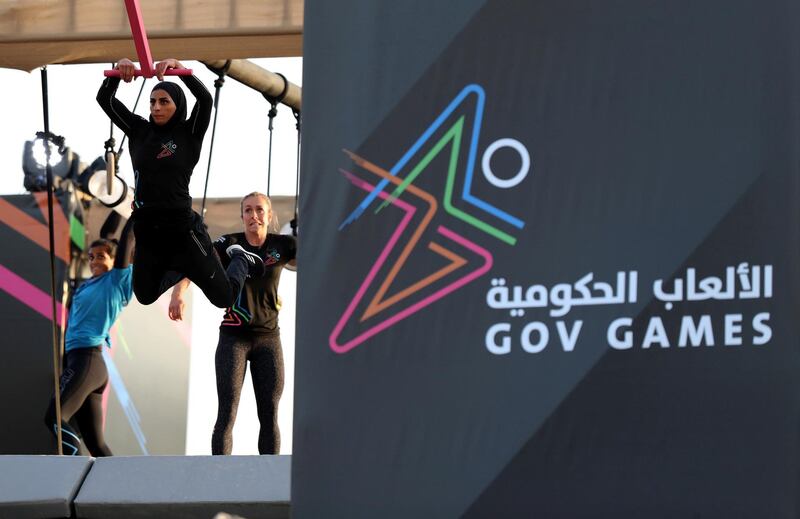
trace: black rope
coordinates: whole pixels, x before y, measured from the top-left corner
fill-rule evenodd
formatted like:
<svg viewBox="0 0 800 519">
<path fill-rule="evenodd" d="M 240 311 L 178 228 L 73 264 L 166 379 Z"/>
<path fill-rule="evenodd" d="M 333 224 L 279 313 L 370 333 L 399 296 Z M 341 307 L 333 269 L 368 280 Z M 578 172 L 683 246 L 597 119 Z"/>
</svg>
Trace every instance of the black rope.
<svg viewBox="0 0 800 519">
<path fill-rule="evenodd" d="M 106 186 L 107 194 L 111 196 L 113 185 L 113 177 L 119 175 L 119 159 L 123 153 L 124 145 L 127 135 L 123 133 L 123 137 L 117 151 L 113 151 L 116 144 L 113 136 L 114 122 L 110 120 L 110 126 L 109 139 L 105 141 L 104 146 L 105 150 L 104 159 L 106 161 L 107 173 Z M 132 112 L 135 112 L 142 94 L 146 82 L 146 78 L 144 78 L 133 107 Z M 123 192 L 120 201 L 126 197 L 128 187 L 126 183 L 123 183 Z M 116 203 L 109 205 L 101 200 L 102 204 L 107 207 L 114 207 Z M 113 69 L 116 63 L 112 63 Z"/>
<path fill-rule="evenodd" d="M 142 86 L 141 86 L 132 110 L 131 109 L 132 114 L 136 109 L 145 85 L 147 80 L 146 78 L 143 78 Z M 117 160 L 116 161 L 118 164 L 118 158 L 120 157 L 123 150 L 124 143 L 127 135 L 123 134 L 123 138 L 122 139 L 118 150 L 115 156 Z"/>
<path fill-rule="evenodd" d="M 114 125 L 110 118 L 109 123 L 110 127 L 109 132 L 109 139 L 104 142 L 104 159 L 106 162 L 107 173 L 106 188 L 107 194 L 110 195 L 112 190 L 113 175 L 118 173 L 118 153 L 114 151 L 115 144 L 114 133 Z M 111 63 L 111 68 L 115 68 L 115 63 Z M 122 147 L 120 147 L 121 152 Z"/>
<path fill-rule="evenodd" d="M 61 354 L 57 339 L 57 316 L 56 293 L 55 264 L 54 225 L 53 196 L 53 176 L 50 158 L 50 147 L 49 140 L 44 140 L 46 159 L 46 181 L 47 187 L 50 269 L 52 316 L 52 335 L 55 396 L 56 420 L 56 432 L 59 456 L 63 454 L 62 443 L 60 390 L 59 375 Z M 44 131 L 45 136 L 51 135 L 49 128 L 49 116 L 47 74 L 46 66 L 41 68 L 41 78 L 43 105 Z M 63 137 L 60 145 L 63 149 Z"/>
<path fill-rule="evenodd" d="M 301 115 L 299 111 L 293 108 L 293 114 L 296 120 L 297 140 L 296 175 L 296 185 L 294 207 L 294 216 L 290 223 L 292 234 L 297 237 L 298 215 L 299 186 L 301 147 Z"/>
<path fill-rule="evenodd" d="M 266 193 L 268 197 L 270 196 L 271 176 L 271 162 L 272 154 L 273 132 L 273 121 L 277 114 L 277 105 L 281 103 L 288 92 L 289 87 L 289 83 L 285 76 L 279 73 L 275 73 L 283 79 L 283 88 L 278 96 L 271 96 L 266 93 L 262 93 L 271 105 L 268 115 L 268 126 L 269 136 L 268 157 L 267 180 L 267 188 Z"/>
<path fill-rule="evenodd" d="M 272 122 L 277 112 L 274 104 L 269 113 L 269 137 L 268 156 L 267 179 L 267 186 L 266 193 L 268 198 L 270 196 L 271 176 L 271 162 L 272 154 L 273 132 L 273 126 Z"/>
<path fill-rule="evenodd" d="M 221 89 L 224 84 L 224 79 L 231 65 L 231 60 L 227 60 L 221 69 L 211 69 L 218 73 L 218 78 L 214 81 L 215 91 L 214 105 L 215 109 L 211 138 L 206 176 L 200 214 L 203 219 L 205 218 L 206 211 L 205 207 L 206 203 L 208 183 L 209 182 L 216 128 L 219 107 L 220 93 Z"/>
</svg>

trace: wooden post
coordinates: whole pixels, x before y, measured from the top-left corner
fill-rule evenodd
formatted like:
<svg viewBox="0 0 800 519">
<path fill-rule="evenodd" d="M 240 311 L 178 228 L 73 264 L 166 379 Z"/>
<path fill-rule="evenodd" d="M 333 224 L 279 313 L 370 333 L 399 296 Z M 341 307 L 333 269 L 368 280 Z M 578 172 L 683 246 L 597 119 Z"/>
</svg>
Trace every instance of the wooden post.
<svg viewBox="0 0 800 519">
<path fill-rule="evenodd" d="M 230 64 L 227 75 L 232 78 L 262 93 L 272 97 L 276 97 L 284 90 L 284 81 L 282 77 L 247 60 L 239 59 L 233 59 Z M 282 103 L 299 112 L 301 108 L 301 88 L 289 81 L 287 93 Z M 203 62 L 208 68 L 215 72 L 221 70 L 225 66 L 226 60 L 208 61 Z"/>
</svg>

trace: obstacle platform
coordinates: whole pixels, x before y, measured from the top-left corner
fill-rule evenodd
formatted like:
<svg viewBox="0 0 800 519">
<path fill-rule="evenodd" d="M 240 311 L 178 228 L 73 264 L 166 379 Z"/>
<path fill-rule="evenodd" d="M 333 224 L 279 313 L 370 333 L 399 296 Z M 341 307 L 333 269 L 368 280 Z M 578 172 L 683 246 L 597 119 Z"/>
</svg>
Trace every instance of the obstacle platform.
<svg viewBox="0 0 800 519">
<path fill-rule="evenodd" d="M 212 517 L 221 512 L 250 519 L 261 518 L 288 518 L 290 514 L 290 488 L 291 456 L 154 456 L 102 458 L 43 456 L 0 456 L 0 518 L 123 518 L 162 517 L 181 518 Z"/>
</svg>

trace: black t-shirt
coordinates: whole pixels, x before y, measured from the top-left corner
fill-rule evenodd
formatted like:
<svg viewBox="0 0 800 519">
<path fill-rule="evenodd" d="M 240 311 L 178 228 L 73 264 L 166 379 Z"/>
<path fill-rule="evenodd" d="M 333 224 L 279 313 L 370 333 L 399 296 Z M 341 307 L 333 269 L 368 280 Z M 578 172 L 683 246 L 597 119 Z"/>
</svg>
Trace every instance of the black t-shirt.
<svg viewBox="0 0 800 519">
<path fill-rule="evenodd" d="M 189 182 L 194 167 L 198 161 L 204 136 L 209 124 L 213 99 L 200 80 L 193 76 L 179 76 L 195 97 L 197 101 L 188 119 L 161 127 L 129 111 L 115 96 L 120 78 L 106 78 L 102 84 L 97 96 L 98 103 L 115 124 L 127 135 L 135 177 L 135 196 L 133 204 L 136 211 L 189 209 L 192 202 L 189 192 Z"/>
<path fill-rule="evenodd" d="M 247 332 L 263 334 L 278 332 L 278 321 L 277 294 L 280 277 L 284 265 L 296 257 L 296 240 L 293 236 L 269 234 L 261 247 L 250 245 L 247 241 L 243 232 L 221 236 L 214 244 L 224 267 L 228 266 L 230 259 L 226 251 L 229 246 L 239 244 L 246 250 L 254 253 L 261 257 L 265 265 L 265 275 L 259 278 L 248 278 L 239 297 L 232 307 L 227 309 L 219 330 L 233 332 Z"/>
</svg>

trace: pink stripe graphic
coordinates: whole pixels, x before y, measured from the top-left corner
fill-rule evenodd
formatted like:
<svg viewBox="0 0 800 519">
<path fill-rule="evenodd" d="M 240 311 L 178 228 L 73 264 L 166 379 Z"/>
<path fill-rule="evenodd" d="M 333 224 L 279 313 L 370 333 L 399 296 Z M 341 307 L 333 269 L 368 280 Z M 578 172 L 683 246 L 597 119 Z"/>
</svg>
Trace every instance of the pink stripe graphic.
<svg viewBox="0 0 800 519">
<path fill-rule="evenodd" d="M 373 266 L 359 288 L 354 298 L 350 303 L 329 337 L 329 345 L 335 352 L 344 353 L 361 342 L 350 345 L 353 341 L 357 341 L 360 336 L 344 345 L 338 345 L 337 340 L 342 330 L 352 315 L 355 309 L 361 300 L 399 238 L 413 217 L 416 210 L 413 206 L 399 199 L 394 199 L 392 204 L 404 210 L 406 214 L 392 235 Z M 366 191 L 370 191 L 375 187 L 367 182 L 344 170 L 340 170 L 348 179 L 353 184 Z M 382 191 L 379 196 L 385 200 L 390 196 Z"/>
<path fill-rule="evenodd" d="M 37 287 L 31 284 L 7 268 L 0 264 L 0 288 L 24 304 L 52 321 L 52 305 L 51 296 Z M 57 301 L 57 324 L 61 326 L 62 305 Z"/>
</svg>

